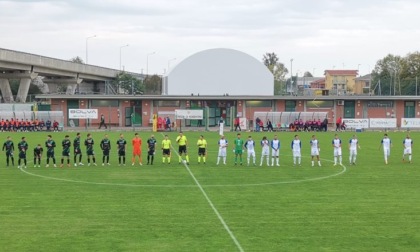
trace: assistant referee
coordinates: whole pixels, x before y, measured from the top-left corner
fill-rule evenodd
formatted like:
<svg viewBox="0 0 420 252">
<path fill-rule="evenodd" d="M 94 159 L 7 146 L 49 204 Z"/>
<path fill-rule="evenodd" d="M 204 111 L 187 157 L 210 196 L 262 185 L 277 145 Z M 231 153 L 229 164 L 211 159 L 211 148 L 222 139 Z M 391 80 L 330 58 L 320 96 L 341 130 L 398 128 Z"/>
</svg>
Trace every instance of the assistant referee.
<svg viewBox="0 0 420 252">
<path fill-rule="evenodd" d="M 200 137 L 198 141 L 197 140 L 198 152 L 198 163 L 200 164 L 202 158 L 205 165 L 206 161 L 206 155 L 207 141 L 205 140 L 203 135 L 200 135 Z"/>
</svg>

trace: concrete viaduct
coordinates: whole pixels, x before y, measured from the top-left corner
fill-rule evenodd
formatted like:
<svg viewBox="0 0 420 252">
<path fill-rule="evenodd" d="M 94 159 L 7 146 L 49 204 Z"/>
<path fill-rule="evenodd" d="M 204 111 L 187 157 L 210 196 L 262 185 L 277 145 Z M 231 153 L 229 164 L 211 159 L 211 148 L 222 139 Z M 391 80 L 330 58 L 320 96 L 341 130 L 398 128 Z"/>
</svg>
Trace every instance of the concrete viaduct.
<svg viewBox="0 0 420 252">
<path fill-rule="evenodd" d="M 0 90 L 2 94 L 4 102 L 10 103 L 13 102 L 25 102 L 27 98 L 29 87 L 32 80 L 38 76 L 43 76 L 43 82 L 49 86 L 50 93 L 55 92 L 51 89 L 57 89 L 57 85 L 65 85 L 67 88 L 66 94 L 73 95 L 77 87 L 82 81 L 87 83 L 92 82 L 104 82 L 113 80 L 120 71 L 119 70 L 90 65 L 77 63 L 69 61 L 6 49 L 0 48 Z M 12 93 L 9 82 L 12 78 L 20 80 L 19 89 L 15 100 Z M 144 78 L 143 74 L 133 73 L 129 73 L 139 78 Z"/>
</svg>

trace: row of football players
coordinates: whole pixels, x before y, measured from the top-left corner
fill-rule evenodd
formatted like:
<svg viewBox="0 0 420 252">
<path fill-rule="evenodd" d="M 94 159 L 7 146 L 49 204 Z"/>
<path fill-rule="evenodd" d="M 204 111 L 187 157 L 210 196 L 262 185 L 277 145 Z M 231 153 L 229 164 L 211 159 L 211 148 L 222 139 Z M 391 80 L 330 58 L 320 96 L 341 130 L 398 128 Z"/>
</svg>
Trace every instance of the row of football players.
<svg viewBox="0 0 420 252">
<path fill-rule="evenodd" d="M 247 153 L 247 165 L 251 164 L 256 165 L 255 142 L 250 135 L 246 141 L 241 139 L 241 135 L 239 133 L 233 143 L 234 147 L 233 149 L 235 157 L 235 166 L 238 162 L 242 166 L 242 154 L 245 149 Z M 270 141 L 264 136 L 260 142 L 262 149 L 261 157 L 259 166 L 262 166 L 265 158 L 267 166 L 270 166 L 270 148 L 271 150 L 271 166 L 279 166 L 279 158 L 280 142 L 276 134 L 273 140 Z M 320 156 L 320 147 L 319 142 L 315 135 L 313 135 L 309 143 L 311 152 L 311 165 L 314 166 L 316 159 L 318 166 L 321 166 Z M 342 142 L 337 133 L 332 141 L 334 161 L 334 166 L 338 165 L 342 165 Z M 360 147 L 356 134 L 348 141 L 349 157 L 349 161 L 350 165 L 356 165 L 357 152 Z M 293 161 L 294 165 L 301 165 L 301 149 L 302 143 L 297 134 L 291 142 L 291 146 L 293 157 Z M 412 163 L 412 149 L 413 141 L 408 134 L 403 141 L 404 152 L 403 153 L 403 163 L 408 157 L 408 162 Z M 223 160 L 223 164 L 226 164 L 228 142 L 223 135 L 219 141 L 219 150 L 217 164 L 219 164 L 221 158 Z M 388 164 L 388 160 L 392 145 L 392 141 L 385 133 L 380 145 L 383 150 L 385 164 Z"/>
<path fill-rule="evenodd" d="M 83 165 L 82 161 L 81 138 L 80 133 L 77 133 L 76 137 L 72 143 L 67 134 L 62 141 L 61 167 L 63 167 L 65 162 L 70 166 L 70 149 L 73 144 L 74 162 L 74 166 Z M 52 161 L 53 166 L 56 167 L 55 149 L 57 145 L 51 135 L 48 135 L 45 145 L 46 149 L 46 167 L 49 167 L 50 161 Z M 29 147 L 25 137 L 22 137 L 17 146 L 19 152 L 18 157 L 18 168 L 27 168 L 27 151 Z M 95 142 L 89 132 L 83 144 L 86 148 L 87 162 L 88 166 L 92 165 L 96 165 L 96 158 L 94 150 L 94 146 Z M 141 150 L 142 140 L 136 132 L 131 142 L 133 148 L 132 165 L 134 165 L 136 160 L 138 160 L 139 165 L 142 165 L 142 159 Z M 100 147 L 103 152 L 102 165 L 110 165 L 109 161 L 109 157 L 112 146 L 111 141 L 106 134 L 100 143 Z M 10 162 L 14 167 L 14 143 L 10 136 L 5 141 L 2 149 L 6 154 L 6 165 L 9 166 Z M 116 142 L 118 153 L 119 165 L 125 165 L 126 161 L 126 147 L 127 143 L 122 133 Z M 156 140 L 152 134 L 151 136 L 147 141 L 148 153 L 147 164 L 153 164 L 156 142 Z M 40 167 L 44 150 L 41 144 L 39 144 L 33 149 L 34 157 L 34 165 Z"/>
<path fill-rule="evenodd" d="M 250 135 L 245 141 L 241 138 L 241 134 L 237 134 L 237 138 L 233 142 L 234 159 L 235 165 L 243 163 L 242 154 L 246 149 L 247 155 L 247 164 L 256 165 L 255 142 Z M 270 165 L 270 148 L 271 150 L 271 166 L 279 166 L 279 159 L 280 141 L 276 134 L 273 140 L 269 140 L 264 136 L 260 142 L 262 149 L 260 164 L 262 166 L 265 158 L 268 167 Z M 178 145 L 179 163 L 183 160 L 189 165 L 189 157 L 187 151 L 187 138 L 181 131 L 176 139 Z M 140 165 L 142 165 L 142 159 L 141 150 L 142 140 L 136 132 L 131 144 L 133 148 L 132 165 L 134 165 L 137 158 Z M 94 142 L 90 132 L 84 142 L 86 150 L 88 165 L 92 164 L 96 166 L 96 158 L 93 150 Z M 334 165 L 338 164 L 342 165 L 342 142 L 337 133 L 332 141 L 334 153 Z M 291 143 L 294 165 L 301 165 L 301 141 L 296 134 Z M 119 165 L 125 165 L 126 155 L 126 148 L 127 142 L 124 138 L 123 134 L 120 134 L 120 138 L 116 141 L 118 152 Z M 82 160 L 80 133 L 77 133 L 76 137 L 73 142 L 74 154 L 74 166 L 83 165 Z M 315 159 L 320 167 L 321 165 L 319 156 L 320 150 L 318 140 L 314 134 L 310 141 L 310 145 L 312 161 L 312 166 L 315 166 Z M 107 134 L 99 144 L 103 152 L 102 165 L 110 165 L 109 160 L 109 156 L 111 148 L 111 142 L 108 138 Z M 349 149 L 350 153 L 349 160 L 350 164 L 356 165 L 357 150 L 361 147 L 355 134 L 349 141 Z M 18 167 L 22 167 L 26 167 L 26 152 L 29 147 L 24 136 L 18 145 L 19 153 Z M 63 166 L 66 159 L 69 167 L 70 165 L 70 152 L 71 142 L 67 134 L 62 142 L 62 148 L 61 166 Z M 217 165 L 222 160 L 226 165 L 228 142 L 223 135 L 218 142 L 219 149 L 218 152 Z M 171 141 L 166 134 L 162 143 L 162 162 L 170 163 L 171 159 Z M 51 159 L 55 167 L 56 165 L 54 150 L 56 143 L 49 134 L 45 146 L 47 149 L 47 168 Z M 207 142 L 202 134 L 197 142 L 198 150 L 198 164 L 202 159 L 205 164 L 207 155 Z M 156 145 L 156 140 L 152 134 L 147 141 L 147 164 L 153 164 Z M 6 151 L 6 163 L 9 167 L 9 158 L 14 166 L 14 156 L 13 158 L 14 145 L 12 140 L 9 136 L 3 146 L 3 151 Z M 392 143 L 386 133 L 379 146 L 383 149 L 385 162 L 387 165 Z M 404 149 L 403 162 L 408 155 L 408 160 L 411 164 L 413 142 L 409 135 L 403 141 Z M 40 166 L 41 158 L 43 154 L 43 148 L 39 143 L 34 149 L 34 164 Z M 77 157 L 79 161 L 77 164 Z"/>
</svg>

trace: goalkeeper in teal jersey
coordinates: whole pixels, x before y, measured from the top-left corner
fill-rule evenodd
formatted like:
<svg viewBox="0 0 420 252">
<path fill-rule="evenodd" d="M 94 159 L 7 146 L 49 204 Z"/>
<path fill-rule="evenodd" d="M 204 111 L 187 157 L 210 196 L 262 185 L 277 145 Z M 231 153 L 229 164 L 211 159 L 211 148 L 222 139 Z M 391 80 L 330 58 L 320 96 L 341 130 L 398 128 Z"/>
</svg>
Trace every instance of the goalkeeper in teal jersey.
<svg viewBox="0 0 420 252">
<path fill-rule="evenodd" d="M 237 165 L 238 159 L 238 155 L 239 157 L 239 161 L 241 166 L 242 164 L 242 157 L 244 146 L 244 142 L 242 138 L 241 140 L 241 133 L 240 135 L 238 132 L 237 137 L 234 141 L 234 145 L 235 161 L 235 165 Z"/>
</svg>

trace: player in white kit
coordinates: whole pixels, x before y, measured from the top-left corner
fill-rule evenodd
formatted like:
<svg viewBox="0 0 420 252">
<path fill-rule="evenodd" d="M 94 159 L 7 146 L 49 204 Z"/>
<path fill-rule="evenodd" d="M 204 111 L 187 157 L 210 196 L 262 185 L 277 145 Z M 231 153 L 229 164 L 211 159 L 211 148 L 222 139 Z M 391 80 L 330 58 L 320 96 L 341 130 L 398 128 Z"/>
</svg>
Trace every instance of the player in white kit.
<svg viewBox="0 0 420 252">
<path fill-rule="evenodd" d="M 318 166 L 321 166 L 320 157 L 319 155 L 320 151 L 319 145 L 319 141 L 317 140 L 315 135 L 312 135 L 312 139 L 310 140 L 311 152 L 311 163 L 313 167 L 314 165 L 314 158 L 316 157 L 318 162 Z"/>
<path fill-rule="evenodd" d="M 332 146 L 334 150 L 334 166 L 338 165 L 337 164 L 337 158 L 338 160 L 340 165 L 342 165 L 342 152 L 341 143 L 342 143 L 340 138 L 339 138 L 338 134 L 335 134 L 335 138 L 332 141 Z"/>
<path fill-rule="evenodd" d="M 405 156 L 408 156 L 408 159 L 409 163 L 412 163 L 412 148 L 413 140 L 409 137 L 411 136 L 407 135 L 403 142 L 404 150 L 403 154 L 403 158 L 402 161 L 405 162 Z"/>
<path fill-rule="evenodd" d="M 278 135 L 274 135 L 274 139 L 271 142 L 271 146 L 272 152 L 271 150 L 272 161 L 271 165 L 274 166 L 276 160 L 276 166 L 280 166 L 279 161 L 279 157 L 280 141 L 277 136 Z"/>
<path fill-rule="evenodd" d="M 223 135 L 222 135 L 218 142 L 219 148 L 217 161 L 217 165 L 219 165 L 220 158 L 224 159 L 223 160 L 223 164 L 227 165 L 226 164 L 226 162 L 227 150 L 228 142 Z"/>
<path fill-rule="evenodd" d="M 252 156 L 253 162 L 254 167 L 256 164 L 255 147 L 255 142 L 250 135 L 247 140 L 244 145 L 244 146 L 247 151 L 247 163 L 248 167 L 250 164 L 250 160 Z"/>
<path fill-rule="evenodd" d="M 297 162 L 300 167 L 301 163 L 301 140 L 300 140 L 298 135 L 295 135 L 295 137 L 293 141 L 291 142 L 291 146 L 293 154 L 293 161 L 295 167 L 296 163 Z"/>
<path fill-rule="evenodd" d="M 385 164 L 388 164 L 388 158 L 390 155 L 390 151 L 392 146 L 392 142 L 390 138 L 389 138 L 387 134 L 384 134 L 384 138 L 381 140 L 381 144 L 380 148 L 382 147 L 384 152 L 384 156 Z"/>
<path fill-rule="evenodd" d="M 356 135 L 352 135 L 354 136 L 349 140 L 349 149 L 350 153 L 349 158 L 350 165 L 356 165 L 357 151 L 357 149 L 360 149 L 360 146 L 357 138 Z"/>
<path fill-rule="evenodd" d="M 269 161 L 270 147 L 270 143 L 266 136 L 265 135 L 261 141 L 262 151 L 260 166 L 262 166 L 264 158 L 266 158 L 267 164 L 267 166 L 270 166 Z"/>
</svg>

